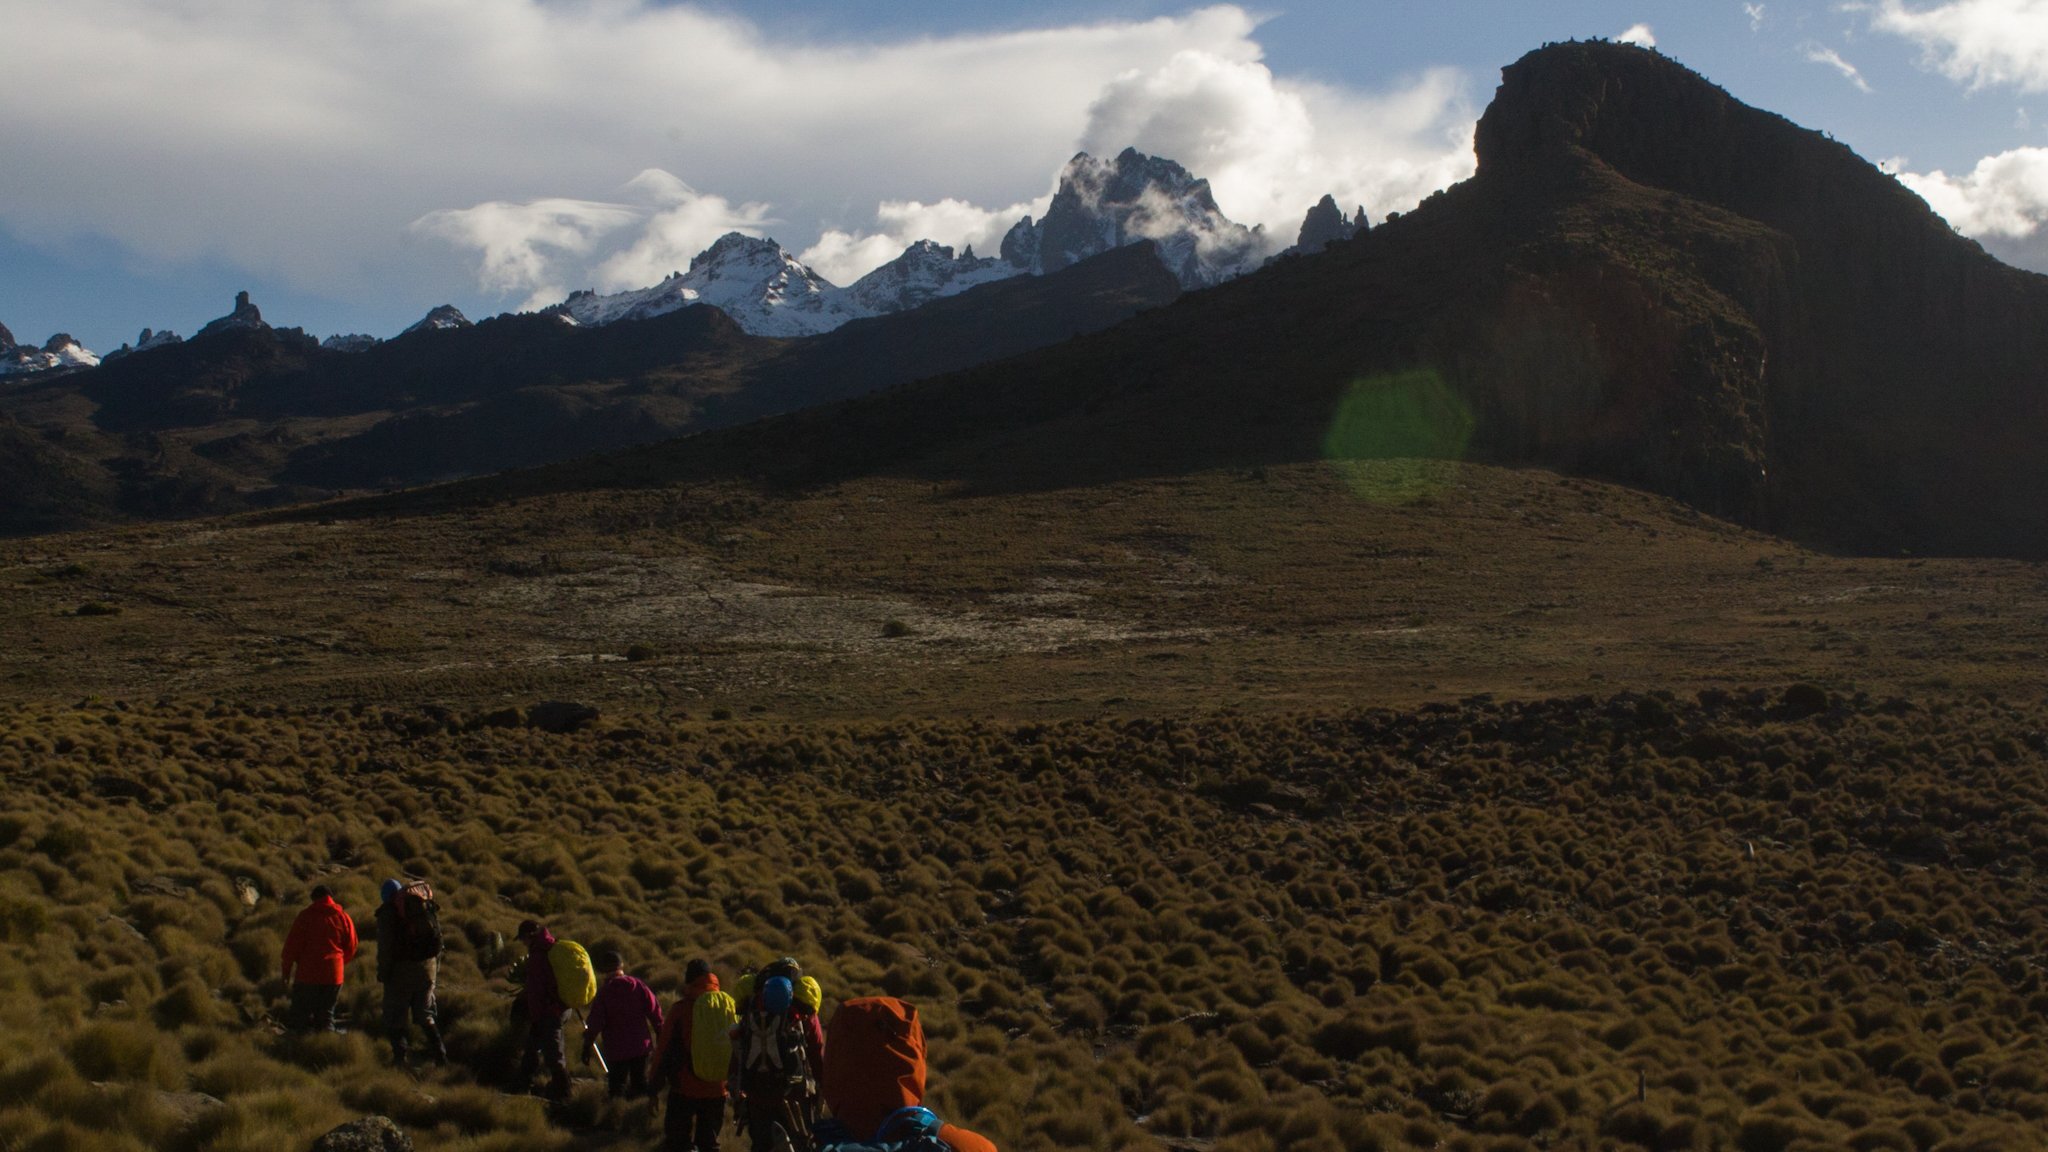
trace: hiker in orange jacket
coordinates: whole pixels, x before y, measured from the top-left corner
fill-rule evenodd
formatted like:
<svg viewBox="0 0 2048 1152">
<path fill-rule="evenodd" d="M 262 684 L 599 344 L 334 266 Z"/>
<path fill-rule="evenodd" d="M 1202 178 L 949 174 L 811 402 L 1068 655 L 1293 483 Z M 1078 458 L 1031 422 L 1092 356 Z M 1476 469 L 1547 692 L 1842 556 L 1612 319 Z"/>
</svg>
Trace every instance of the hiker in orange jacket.
<svg viewBox="0 0 2048 1152">
<path fill-rule="evenodd" d="M 666 1088 L 671 1092 L 664 1117 L 664 1152 L 717 1152 L 719 1136 L 724 1123 L 727 1095 L 725 1076 L 709 1081 L 698 1076 L 692 1060 L 693 1018 L 698 997 L 719 990 L 719 981 L 704 959 L 692 959 L 685 968 L 686 988 L 668 1013 L 653 1055 L 656 1091 Z"/>
<path fill-rule="evenodd" d="M 350 916 L 334 901 L 331 890 L 323 884 L 312 889 L 310 904 L 297 915 L 287 935 L 281 957 L 282 976 L 292 984 L 286 1022 L 290 1030 L 333 1031 L 335 1009 L 346 963 L 357 955 L 357 928 Z"/>
</svg>

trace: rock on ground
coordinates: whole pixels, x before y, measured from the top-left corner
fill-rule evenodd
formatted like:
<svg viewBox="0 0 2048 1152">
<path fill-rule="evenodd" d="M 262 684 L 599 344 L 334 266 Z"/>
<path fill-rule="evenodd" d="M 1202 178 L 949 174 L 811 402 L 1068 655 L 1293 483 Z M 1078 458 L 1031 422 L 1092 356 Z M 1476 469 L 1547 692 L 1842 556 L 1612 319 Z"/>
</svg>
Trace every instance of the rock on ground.
<svg viewBox="0 0 2048 1152">
<path fill-rule="evenodd" d="M 311 1147 L 311 1152 L 413 1152 L 414 1145 L 409 1135 L 392 1120 L 382 1116 L 369 1116 L 338 1126 L 318 1138 Z"/>
</svg>

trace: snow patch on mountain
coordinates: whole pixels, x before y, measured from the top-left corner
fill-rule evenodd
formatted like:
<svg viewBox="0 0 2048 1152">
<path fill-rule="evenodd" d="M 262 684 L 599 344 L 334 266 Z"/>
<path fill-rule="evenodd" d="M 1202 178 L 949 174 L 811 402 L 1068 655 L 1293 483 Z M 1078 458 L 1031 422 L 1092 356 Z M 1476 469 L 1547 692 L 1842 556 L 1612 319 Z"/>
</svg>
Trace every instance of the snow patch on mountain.
<svg viewBox="0 0 2048 1152">
<path fill-rule="evenodd" d="M 321 341 L 320 346 L 325 350 L 347 353 L 355 353 L 366 352 L 380 343 L 376 337 L 365 334 L 334 334 Z"/>
</svg>

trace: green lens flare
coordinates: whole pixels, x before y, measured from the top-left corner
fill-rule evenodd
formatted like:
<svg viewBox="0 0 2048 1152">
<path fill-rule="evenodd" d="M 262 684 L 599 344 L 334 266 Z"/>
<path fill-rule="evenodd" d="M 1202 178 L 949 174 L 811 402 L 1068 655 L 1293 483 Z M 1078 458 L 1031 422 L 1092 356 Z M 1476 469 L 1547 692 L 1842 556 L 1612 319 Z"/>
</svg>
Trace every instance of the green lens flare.
<svg viewBox="0 0 2048 1152">
<path fill-rule="evenodd" d="M 1432 370 L 1415 370 L 1356 380 L 1346 390 L 1323 441 L 1323 456 L 1340 471 L 1357 494 L 1377 504 L 1408 504 L 1450 485 L 1470 440 L 1474 421 L 1468 405 Z"/>
</svg>

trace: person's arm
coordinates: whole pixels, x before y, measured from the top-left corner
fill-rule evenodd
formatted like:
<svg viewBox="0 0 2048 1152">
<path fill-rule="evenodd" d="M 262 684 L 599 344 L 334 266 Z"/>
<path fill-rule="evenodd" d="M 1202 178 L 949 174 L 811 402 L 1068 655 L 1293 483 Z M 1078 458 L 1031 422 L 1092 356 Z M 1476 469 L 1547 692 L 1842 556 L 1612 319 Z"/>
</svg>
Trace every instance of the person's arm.
<svg viewBox="0 0 2048 1152">
<path fill-rule="evenodd" d="M 377 947 L 376 968 L 377 979 L 388 982 L 392 968 L 396 960 L 397 946 L 397 919 L 388 902 L 378 908 L 374 916 L 375 939 Z"/>
<path fill-rule="evenodd" d="M 601 989 L 591 1004 L 586 1018 L 582 1046 L 586 1060 L 591 1050 L 595 1047 L 609 1019 L 609 998 L 606 994 L 607 989 Z"/>
<path fill-rule="evenodd" d="M 344 964 L 354 959 L 358 950 L 358 935 L 353 917 L 345 910 L 337 908 L 337 912 L 340 922 L 342 946 L 342 957 Z"/>
<path fill-rule="evenodd" d="M 808 1051 L 812 1075 L 821 1084 L 823 1079 L 825 1053 L 825 1038 L 822 1025 L 817 1015 L 811 1014 L 806 1017 L 806 1028 L 809 1040 Z"/>
<path fill-rule="evenodd" d="M 664 1019 L 659 1000 L 652 988 L 642 983 L 641 992 L 645 999 L 646 1022 L 650 1035 L 658 1040 L 663 1031 Z"/>
<path fill-rule="evenodd" d="M 656 1030 L 656 1041 L 650 1060 L 650 1089 L 657 1092 L 672 1086 L 674 1069 L 668 1066 L 673 1054 L 680 1053 L 686 1057 L 689 1050 L 687 1036 L 680 1035 L 679 1022 L 687 1019 L 687 1014 L 681 1011 L 680 1002 Z"/>
<path fill-rule="evenodd" d="M 302 916 L 295 919 L 288 930 L 281 954 L 281 976 L 287 982 L 291 981 L 295 964 L 299 961 L 303 946 Z"/>
</svg>

